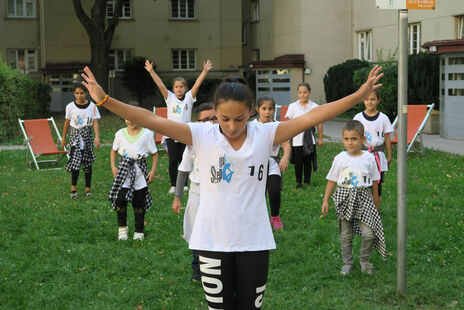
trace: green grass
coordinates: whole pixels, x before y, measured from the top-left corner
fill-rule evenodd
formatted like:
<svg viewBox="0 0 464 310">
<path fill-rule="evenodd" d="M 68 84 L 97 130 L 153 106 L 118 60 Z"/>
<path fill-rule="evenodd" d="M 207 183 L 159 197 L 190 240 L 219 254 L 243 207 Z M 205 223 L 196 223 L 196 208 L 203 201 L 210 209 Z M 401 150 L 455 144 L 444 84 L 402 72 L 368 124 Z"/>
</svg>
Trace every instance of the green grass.
<svg viewBox="0 0 464 310">
<path fill-rule="evenodd" d="M 97 160 L 94 165 L 93 189 L 94 197 L 83 198 L 83 177 L 79 178 L 78 189 L 80 198 L 72 202 L 69 197 L 70 177 L 64 170 L 37 171 L 24 166 L 25 151 L 0 151 L 0 309 L 135 309 L 138 305 L 146 309 L 207 309 L 201 285 L 190 281 L 190 266 L 191 254 L 182 238 L 182 215 L 176 215 L 171 210 L 172 197 L 167 194 L 169 187 L 166 156 L 162 153 L 159 161 L 158 176 L 150 187 L 154 200 L 151 210 L 147 213 L 146 240 L 142 242 L 128 241 L 118 243 L 116 217 L 106 197 L 112 181 L 109 161 L 110 147 L 104 147 L 96 151 Z M 284 188 L 281 211 L 285 231 L 275 234 L 277 250 L 271 251 L 270 268 L 263 309 L 423 309 L 464 308 L 464 222 L 464 157 L 428 150 L 425 157 L 410 154 L 408 164 L 408 232 L 407 299 L 401 298 L 396 295 L 396 165 L 395 161 L 386 177 L 381 210 L 389 256 L 385 262 L 376 252 L 371 256 L 376 268 L 373 276 L 362 275 L 358 264 L 348 277 L 340 277 L 339 272 L 341 261 L 336 216 L 332 208 L 328 217 L 320 218 L 320 208 L 326 183 L 325 178 L 333 158 L 342 148 L 342 144 L 326 143 L 319 151 L 320 170 L 313 175 L 312 186 L 296 191 L 292 165 L 284 175 Z M 102 142 L 110 143 L 116 130 L 122 126 L 122 122 L 113 116 L 102 119 Z M 133 215 L 130 211 L 128 221 L 132 236 L 133 228 Z M 360 238 L 355 239 L 355 254 L 359 251 Z"/>
</svg>

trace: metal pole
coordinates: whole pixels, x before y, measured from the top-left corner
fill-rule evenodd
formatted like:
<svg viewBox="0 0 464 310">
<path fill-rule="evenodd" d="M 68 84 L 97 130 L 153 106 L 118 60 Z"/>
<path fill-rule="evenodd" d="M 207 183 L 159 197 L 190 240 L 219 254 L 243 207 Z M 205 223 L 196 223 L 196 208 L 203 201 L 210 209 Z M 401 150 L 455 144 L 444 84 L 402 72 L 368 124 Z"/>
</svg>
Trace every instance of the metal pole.
<svg viewBox="0 0 464 310">
<path fill-rule="evenodd" d="M 407 207 L 407 111 L 408 67 L 408 10 L 399 10 L 399 50 L 398 73 L 398 107 L 399 129 L 398 133 L 397 174 L 397 191 L 398 195 L 397 218 L 397 291 L 400 295 L 406 296 L 406 229 Z"/>
</svg>

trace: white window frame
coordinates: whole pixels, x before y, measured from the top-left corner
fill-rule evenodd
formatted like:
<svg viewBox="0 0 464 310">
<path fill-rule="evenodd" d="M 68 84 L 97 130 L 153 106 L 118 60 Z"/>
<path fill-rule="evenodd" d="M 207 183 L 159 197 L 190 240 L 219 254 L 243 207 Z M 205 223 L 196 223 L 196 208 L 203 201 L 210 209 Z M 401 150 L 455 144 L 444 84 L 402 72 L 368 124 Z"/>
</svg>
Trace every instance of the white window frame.
<svg viewBox="0 0 464 310">
<path fill-rule="evenodd" d="M 7 12 L 8 18 L 35 18 L 36 16 L 36 0 L 7 0 Z M 32 5 L 32 13 L 28 16 L 27 7 L 28 5 Z"/>
<path fill-rule="evenodd" d="M 464 39 L 464 15 L 460 15 L 462 16 L 457 16 L 457 39 Z"/>
<path fill-rule="evenodd" d="M 119 19 L 131 19 L 132 17 L 132 11 L 131 0 L 122 0 L 123 2 L 121 15 Z M 116 0 L 108 0 L 106 10 L 106 14 L 107 18 L 113 18 L 114 8 L 114 4 Z"/>
<path fill-rule="evenodd" d="M 133 58 L 133 53 L 132 49 L 111 49 L 109 52 L 109 59 L 113 58 L 113 62 L 108 65 L 113 66 L 114 66 L 114 70 L 117 71 L 123 71 L 123 68 L 119 66 L 119 60 L 118 62 L 119 57 L 122 57 L 122 61 L 123 63 Z"/>
<path fill-rule="evenodd" d="M 412 23 L 408 25 L 408 29 L 409 49 L 408 48 L 409 54 L 416 54 L 420 53 L 421 49 L 421 24 L 419 23 Z M 416 40 L 413 39 L 416 34 Z"/>
<path fill-rule="evenodd" d="M 196 70 L 196 50 L 194 49 L 172 49 L 171 58 L 172 56 L 172 70 L 175 71 L 189 71 Z M 186 66 L 182 67 L 182 53 L 185 53 L 186 57 Z M 193 53 L 193 66 L 191 66 L 191 53 Z M 175 62 L 175 53 L 177 53 L 177 65 Z"/>
<path fill-rule="evenodd" d="M 37 72 L 38 70 L 38 51 L 35 49 L 8 49 L 8 63 L 12 68 L 24 73 Z M 19 55 L 21 51 L 24 53 L 24 65 L 21 69 L 19 62 L 20 62 Z"/>
<path fill-rule="evenodd" d="M 252 0 L 251 3 L 251 22 L 258 22 L 260 19 L 260 11 L 259 0 Z"/>
<path fill-rule="evenodd" d="M 170 13 L 171 19 L 182 20 L 189 20 L 196 19 L 196 1 L 194 0 L 171 0 L 170 3 L 171 7 L 170 8 Z M 174 6 L 173 7 L 174 2 L 177 3 L 177 11 L 176 15 L 173 14 Z M 189 2 L 193 2 L 193 4 L 192 9 L 189 8 Z M 184 9 L 184 14 L 185 15 L 181 16 L 181 11 L 183 7 Z M 190 16 L 192 12 L 191 12 L 193 9 L 193 16 Z"/>
<path fill-rule="evenodd" d="M 372 59 L 372 30 L 367 30 L 369 31 L 363 31 L 357 32 L 358 44 L 358 58 L 362 60 L 370 61 L 371 63 Z"/>
</svg>

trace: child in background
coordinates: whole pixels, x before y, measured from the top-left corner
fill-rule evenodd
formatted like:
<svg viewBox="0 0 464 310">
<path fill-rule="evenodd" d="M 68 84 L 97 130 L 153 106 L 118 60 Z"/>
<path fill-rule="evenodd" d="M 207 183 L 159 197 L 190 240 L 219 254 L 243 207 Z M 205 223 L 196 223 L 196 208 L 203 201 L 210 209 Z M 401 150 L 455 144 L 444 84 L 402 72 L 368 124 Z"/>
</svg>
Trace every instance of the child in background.
<svg viewBox="0 0 464 310">
<path fill-rule="evenodd" d="M 388 171 L 389 165 L 392 159 L 392 152 L 390 134 L 393 130 L 392 125 L 388 117 L 383 113 L 378 111 L 377 107 L 381 100 L 380 95 L 380 90 L 376 90 L 363 102 L 366 108 L 364 112 L 358 113 L 353 119 L 360 121 L 364 126 L 364 133 L 366 138 L 362 149 L 367 150 L 375 156 L 378 170 L 380 174 L 380 178 L 378 182 L 378 193 L 380 199 L 382 190 L 382 184 L 384 181 L 384 172 Z M 385 149 L 388 157 L 385 156 Z"/>
<path fill-rule="evenodd" d="M 304 172 L 304 183 L 308 185 L 310 184 L 312 170 L 316 172 L 318 167 L 317 165 L 316 142 L 314 134 L 315 132 L 315 128 L 311 127 L 303 133 L 296 135 L 292 140 L 291 151 L 292 149 L 292 162 L 295 166 L 296 188 L 302 188 L 302 172 Z M 310 100 L 309 99 L 311 89 L 309 83 L 302 83 L 297 86 L 298 94 L 298 100 L 290 104 L 285 117 L 288 119 L 293 119 L 310 111 L 319 106 Z M 323 143 L 323 126 L 320 122 L 317 126 L 318 136 L 317 144 L 320 148 Z"/>
<path fill-rule="evenodd" d="M 117 219 L 119 227 L 118 236 L 118 240 L 128 240 L 127 212 L 127 203 L 131 202 L 134 209 L 135 227 L 135 231 L 133 237 L 134 240 L 144 240 L 144 217 L 151 205 L 152 199 L 148 186 L 153 180 L 155 175 L 158 157 L 157 149 L 154 140 L 154 133 L 126 119 L 127 127 L 121 129 L 116 133 L 111 152 L 111 167 L 114 179 L 108 198 L 117 214 Z M 152 166 L 150 171 L 148 171 L 147 162 L 147 157 L 151 155 L 152 161 Z M 120 156 L 119 165 L 115 166 L 118 153 Z"/>
<path fill-rule="evenodd" d="M 92 163 L 95 159 L 93 146 L 100 147 L 98 119 L 100 119 L 100 114 L 98 108 L 93 102 L 86 99 L 87 91 L 85 87 L 81 84 L 76 84 L 74 88 L 74 95 L 76 100 L 70 103 L 66 107 L 65 122 L 64 122 L 61 146 L 63 149 L 66 145 L 66 137 L 69 128 L 69 141 L 68 150 L 69 158 L 66 166 L 66 170 L 71 173 L 71 188 L 70 197 L 75 200 L 78 196 L 76 187 L 81 166 L 85 174 L 85 196 L 91 196 Z M 92 136 L 92 127 L 95 132 L 95 140 Z"/>
<path fill-rule="evenodd" d="M 131 106 L 109 97 L 98 83 L 90 69 L 85 67 L 82 76 L 93 98 L 114 113 L 191 146 L 197 156 L 200 176 L 200 203 L 189 245 L 190 249 L 198 250 L 202 285 L 210 308 L 219 309 L 261 309 L 265 292 L 269 263 L 269 251 L 276 248 L 268 216 L 265 195 L 265 182 L 264 178 L 267 174 L 267 164 L 275 146 L 287 141 L 292 137 L 349 109 L 364 99 L 375 89 L 382 85 L 377 83 L 383 74 L 379 74 L 382 67 L 375 66 L 371 71 L 367 80 L 358 91 L 344 98 L 317 108 L 310 112 L 289 121 L 260 124 L 248 121 L 252 113 L 253 96 L 248 86 L 235 82 L 224 82 L 215 90 L 214 107 L 219 124 L 203 123 L 179 123 L 155 115 L 142 108 Z"/>
<path fill-rule="evenodd" d="M 200 87 L 207 74 L 213 67 L 212 62 L 209 60 L 203 63 L 203 69 L 201 73 L 190 91 L 189 92 L 186 80 L 182 77 L 174 78 L 172 87 L 173 92 L 169 91 L 164 84 L 161 79 L 156 73 L 153 68 L 153 62 L 146 60 L 145 64 L 145 68 L 150 74 L 155 83 L 159 89 L 167 105 L 167 118 L 176 122 L 187 123 L 191 121 L 191 111 Z M 186 145 L 168 137 L 166 140 L 168 150 L 169 162 L 170 189 L 168 194 L 174 194 L 175 190 L 177 173 L 177 168 L 182 159 L 182 155 Z"/>
<path fill-rule="evenodd" d="M 327 177 L 328 181 L 321 210 L 323 216 L 327 215 L 329 207 L 329 198 L 335 186 L 338 185 L 333 197 L 339 225 L 343 264 L 340 271 L 343 276 L 350 273 L 353 265 L 352 244 L 353 234 L 362 236 L 362 243 L 360 253 L 360 264 L 362 273 L 373 274 L 373 265 L 368 261 L 374 246 L 385 260 L 386 254 L 386 249 L 381 217 L 379 211 L 380 201 L 378 195 L 378 186 L 377 182 L 380 178 L 376 165 L 374 156 L 368 152 L 360 150 L 365 139 L 363 125 L 358 121 L 352 120 L 347 122 L 342 132 L 342 141 L 347 151 L 341 153 L 336 156 Z"/>
<path fill-rule="evenodd" d="M 266 187 L 269 198 L 271 213 L 271 222 L 275 231 L 283 229 L 283 225 L 280 218 L 281 194 L 283 184 L 282 183 L 281 171 L 285 171 L 288 167 L 288 164 L 291 152 L 291 147 L 289 141 L 282 142 L 283 154 L 282 160 L 279 156 L 280 145 L 276 146 L 273 153 L 273 156 L 269 158 L 268 169 L 268 173 Z M 275 102 L 272 97 L 265 97 L 259 98 L 256 107 L 258 117 L 257 121 L 263 123 L 274 122 Z"/>
<path fill-rule="evenodd" d="M 184 239 L 189 243 L 199 205 L 200 196 L 200 179 L 198 165 L 198 159 L 193 152 L 186 148 L 183 154 L 183 158 L 178 170 L 176 189 L 175 196 L 172 204 L 172 208 L 175 213 L 180 214 L 181 208 L 181 199 L 183 195 L 185 181 L 189 175 L 190 187 L 188 199 L 184 215 L 183 227 L 184 235 Z M 204 103 L 199 106 L 197 114 L 197 122 L 208 122 L 217 123 L 217 119 L 211 103 Z M 199 281 L 200 279 L 200 272 L 198 251 L 192 249 L 193 259 L 191 263 L 192 271 L 192 280 Z"/>
</svg>

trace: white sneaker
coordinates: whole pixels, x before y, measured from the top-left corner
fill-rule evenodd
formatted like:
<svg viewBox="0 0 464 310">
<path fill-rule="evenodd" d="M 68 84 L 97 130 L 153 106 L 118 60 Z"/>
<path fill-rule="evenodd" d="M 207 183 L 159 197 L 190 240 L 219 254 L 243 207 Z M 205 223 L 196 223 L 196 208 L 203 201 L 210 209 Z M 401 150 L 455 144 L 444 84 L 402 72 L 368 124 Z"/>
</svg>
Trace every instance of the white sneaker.
<svg viewBox="0 0 464 310">
<path fill-rule="evenodd" d="M 188 191 L 189 187 L 188 186 L 184 186 L 183 190 L 185 191 L 183 192 Z"/>
<path fill-rule="evenodd" d="M 127 240 L 128 238 L 128 228 L 127 226 L 125 227 L 119 227 L 118 236 L 118 240 Z"/>
<path fill-rule="evenodd" d="M 169 190 L 168 194 L 174 194 L 175 192 L 175 186 L 171 186 L 170 190 Z"/>
<path fill-rule="evenodd" d="M 144 240 L 144 233 L 141 233 L 135 232 L 133 238 L 133 240 Z"/>
</svg>

